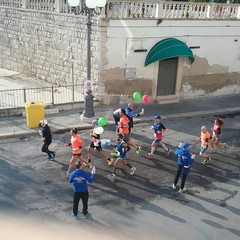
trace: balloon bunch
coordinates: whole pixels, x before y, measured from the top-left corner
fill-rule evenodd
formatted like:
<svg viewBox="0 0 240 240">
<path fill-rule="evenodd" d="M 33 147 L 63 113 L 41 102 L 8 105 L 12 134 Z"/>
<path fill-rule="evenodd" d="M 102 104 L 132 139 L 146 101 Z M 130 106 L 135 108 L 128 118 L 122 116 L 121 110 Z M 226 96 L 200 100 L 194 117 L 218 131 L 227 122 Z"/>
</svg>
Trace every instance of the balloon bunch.
<svg viewBox="0 0 240 240">
<path fill-rule="evenodd" d="M 142 97 L 141 93 L 137 92 L 134 92 L 133 94 L 133 98 L 135 101 L 139 101 L 143 100 L 145 103 L 149 103 L 150 101 L 151 100 L 149 95 L 143 95 Z"/>
</svg>

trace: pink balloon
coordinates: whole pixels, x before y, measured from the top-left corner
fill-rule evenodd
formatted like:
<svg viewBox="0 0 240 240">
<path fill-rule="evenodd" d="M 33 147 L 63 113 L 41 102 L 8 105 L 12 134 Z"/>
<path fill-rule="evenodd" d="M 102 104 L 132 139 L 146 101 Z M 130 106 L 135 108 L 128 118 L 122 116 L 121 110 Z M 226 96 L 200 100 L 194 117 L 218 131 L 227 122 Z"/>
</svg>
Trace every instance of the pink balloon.
<svg viewBox="0 0 240 240">
<path fill-rule="evenodd" d="M 150 101 L 150 96 L 146 95 L 144 95 L 142 99 L 145 103 L 149 103 Z"/>
</svg>

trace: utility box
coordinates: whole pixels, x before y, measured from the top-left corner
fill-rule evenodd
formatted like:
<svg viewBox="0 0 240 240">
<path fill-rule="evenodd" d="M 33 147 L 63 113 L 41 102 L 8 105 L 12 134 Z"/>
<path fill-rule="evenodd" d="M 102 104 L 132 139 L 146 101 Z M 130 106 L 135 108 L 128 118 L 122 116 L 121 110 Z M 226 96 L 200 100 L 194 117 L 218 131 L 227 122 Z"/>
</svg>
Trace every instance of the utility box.
<svg viewBox="0 0 240 240">
<path fill-rule="evenodd" d="M 25 105 L 26 114 L 27 126 L 30 128 L 34 128 L 39 127 L 39 124 L 40 120 L 44 119 L 45 109 L 45 104 L 42 102 L 26 102 Z"/>
</svg>

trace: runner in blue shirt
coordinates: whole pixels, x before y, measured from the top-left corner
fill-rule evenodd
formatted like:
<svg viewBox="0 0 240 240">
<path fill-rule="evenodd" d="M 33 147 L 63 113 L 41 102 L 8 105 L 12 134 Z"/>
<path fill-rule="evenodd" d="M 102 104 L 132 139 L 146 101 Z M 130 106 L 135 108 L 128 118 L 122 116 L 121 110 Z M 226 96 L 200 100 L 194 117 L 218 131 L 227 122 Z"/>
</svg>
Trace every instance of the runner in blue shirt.
<svg viewBox="0 0 240 240">
<path fill-rule="evenodd" d="M 171 150 L 171 148 L 166 146 L 166 145 L 162 140 L 163 136 L 162 133 L 167 130 L 166 129 L 165 127 L 161 122 L 161 117 L 160 115 L 156 115 L 153 123 L 151 129 L 153 130 L 154 134 L 154 139 L 151 145 L 151 152 L 147 154 L 148 159 L 149 158 L 153 158 L 153 154 L 155 150 L 157 144 L 158 146 L 158 144 L 162 147 L 163 147 L 166 153 L 166 155 L 169 155 Z"/>
<path fill-rule="evenodd" d="M 115 178 L 116 171 L 118 168 L 120 162 L 130 168 L 131 171 L 130 174 L 133 175 L 136 169 L 136 167 L 133 167 L 127 162 L 126 157 L 127 149 L 128 145 L 127 144 L 124 140 L 124 135 L 122 133 L 118 133 L 117 135 L 117 139 L 116 148 L 118 152 L 118 157 L 115 162 L 114 165 L 114 170 L 112 175 L 108 175 L 108 178 L 109 176 L 110 180 L 114 180 Z"/>
</svg>

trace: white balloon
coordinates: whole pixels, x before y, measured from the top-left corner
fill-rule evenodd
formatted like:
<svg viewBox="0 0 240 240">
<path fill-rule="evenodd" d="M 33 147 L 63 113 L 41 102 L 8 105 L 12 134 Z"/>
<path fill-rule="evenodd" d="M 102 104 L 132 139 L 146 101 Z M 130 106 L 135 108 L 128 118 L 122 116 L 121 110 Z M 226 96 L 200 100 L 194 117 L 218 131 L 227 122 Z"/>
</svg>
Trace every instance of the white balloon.
<svg viewBox="0 0 240 240">
<path fill-rule="evenodd" d="M 102 134 L 104 131 L 103 127 L 96 127 L 98 128 L 94 128 L 94 133 L 97 134 Z"/>
</svg>

